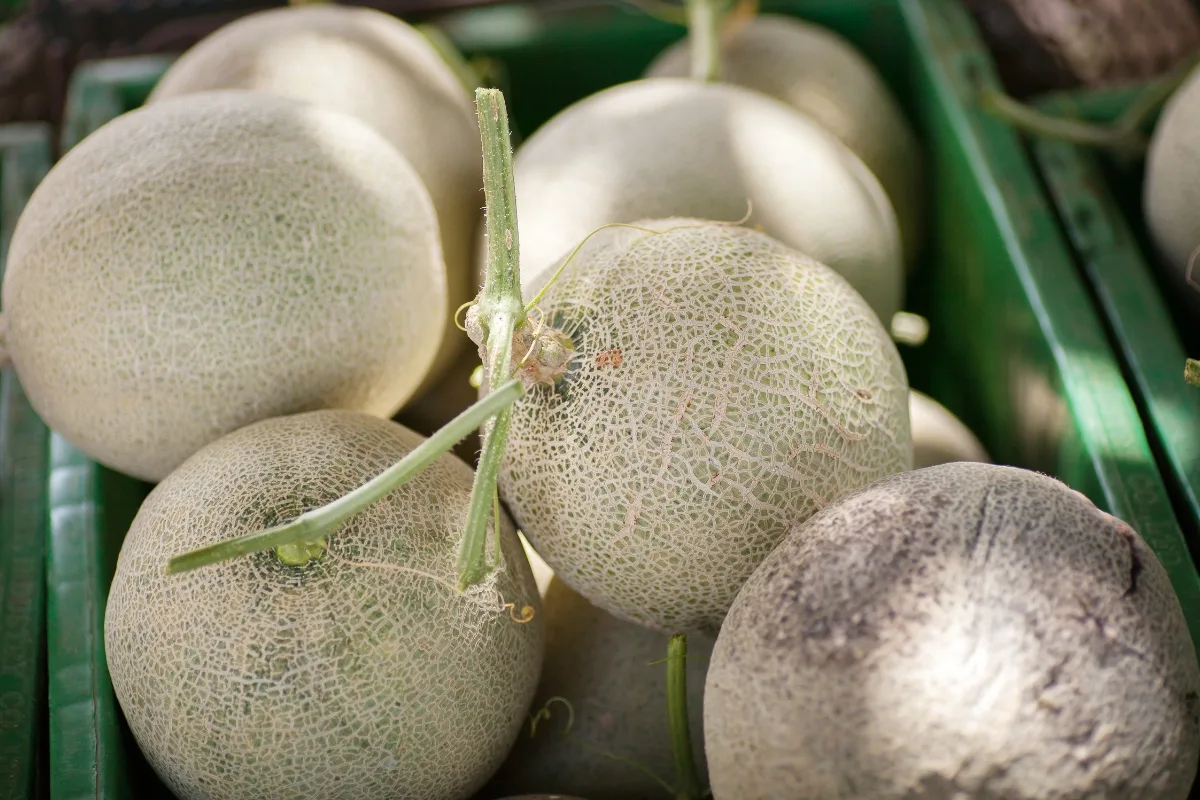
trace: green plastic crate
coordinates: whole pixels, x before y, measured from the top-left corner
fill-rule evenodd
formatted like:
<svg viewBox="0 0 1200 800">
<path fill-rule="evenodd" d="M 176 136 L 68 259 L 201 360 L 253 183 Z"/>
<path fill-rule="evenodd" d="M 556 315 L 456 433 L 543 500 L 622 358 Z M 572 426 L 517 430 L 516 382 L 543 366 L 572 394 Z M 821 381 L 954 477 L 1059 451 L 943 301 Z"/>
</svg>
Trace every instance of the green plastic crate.
<svg viewBox="0 0 1200 800">
<path fill-rule="evenodd" d="M 42 740 L 45 735 L 45 578 L 47 429 L 32 410 L 13 369 L 4 369 L 0 379 L 0 654 L 0 798 L 32 798 L 45 796 L 45 766 Z M 49 126 L 35 123 L 0 126 L 0 276 L 14 224 L 30 194 L 52 163 L 52 138 Z"/>
<path fill-rule="evenodd" d="M 920 348 L 902 348 L 912 385 L 938 398 L 972 427 L 998 461 L 1055 474 L 1139 531 L 1165 564 L 1187 612 L 1194 640 L 1200 645 L 1200 576 L 1192 562 L 1129 389 L 1099 316 L 1017 134 L 976 106 L 979 89 L 1000 85 L 975 27 L 957 0 L 774 0 L 763 9 L 794 14 L 838 30 L 875 61 L 903 103 L 928 150 L 932 207 L 926 254 L 909 287 L 909 309 L 930 319 L 930 337 Z M 51 635 L 68 625 L 79 656 L 78 671 L 92 681 L 94 705 L 79 721 L 52 719 L 52 729 L 70 723 L 79 746 L 51 748 L 56 797 L 164 797 L 123 726 L 104 667 L 100 622 L 114 558 L 127 525 L 149 487 L 109 473 L 56 439 L 51 501 L 67 522 L 86 530 L 91 547 L 71 555 L 85 579 L 83 596 L 50 618 Z M 515 128 L 527 134 L 568 103 L 610 85 L 635 78 L 661 49 L 685 34 L 681 28 L 615 7 L 580 9 L 569 13 L 495 7 L 458 14 L 445 28 L 468 56 L 485 55 L 501 62 Z M 108 118 L 142 103 L 167 60 L 135 59 L 84 65 L 73 75 L 63 145 L 68 148 Z M 72 682 L 51 671 L 51 691 L 82 696 L 83 679 Z"/>
<path fill-rule="evenodd" d="M 1182 527 L 1191 542 L 1193 557 L 1200 561 L 1200 390 L 1182 381 L 1184 357 L 1200 355 L 1200 334 L 1189 321 L 1190 313 L 1178 300 L 1178 292 L 1155 267 L 1157 256 L 1149 240 L 1142 214 L 1143 159 L 1126 160 L 1057 140 L 1030 137 L 1029 144 L 1081 268 L 1091 286 L 1142 413 Z M 1113 121 L 1138 97 L 1145 84 L 1106 90 L 1055 94 L 1037 100 L 1037 106 L 1052 113 L 1105 122 Z"/>
</svg>

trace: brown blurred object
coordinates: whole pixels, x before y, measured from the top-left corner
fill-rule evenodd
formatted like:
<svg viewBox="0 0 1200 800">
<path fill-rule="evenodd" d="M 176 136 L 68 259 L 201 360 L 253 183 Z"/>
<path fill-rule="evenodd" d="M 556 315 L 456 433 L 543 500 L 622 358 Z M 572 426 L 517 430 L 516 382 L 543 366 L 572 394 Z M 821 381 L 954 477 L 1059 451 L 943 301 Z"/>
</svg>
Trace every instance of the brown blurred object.
<svg viewBox="0 0 1200 800">
<path fill-rule="evenodd" d="M 84 61 L 148 54 L 179 53 L 223 25 L 249 13 L 288 5 L 284 0 L 31 0 L 21 16 L 0 26 L 0 124 L 18 121 L 47 121 L 59 130 L 70 73 Z M 496 3 L 502 0 L 347 0 L 341 5 L 373 7 L 415 23 L 441 12 Z"/>
<path fill-rule="evenodd" d="M 1200 13 L 1191 0 L 964 0 L 979 26 L 1008 92 L 1017 98 L 1068 88 L 1109 86 L 1154 77 L 1183 62 L 1200 50 Z"/>
</svg>

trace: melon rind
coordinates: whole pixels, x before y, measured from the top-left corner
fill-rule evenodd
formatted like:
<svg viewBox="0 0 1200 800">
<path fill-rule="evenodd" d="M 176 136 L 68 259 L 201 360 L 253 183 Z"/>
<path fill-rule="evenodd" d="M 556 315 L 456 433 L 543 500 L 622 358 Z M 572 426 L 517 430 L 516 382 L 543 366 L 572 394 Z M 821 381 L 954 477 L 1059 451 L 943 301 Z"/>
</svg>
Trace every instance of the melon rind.
<svg viewBox="0 0 1200 800">
<path fill-rule="evenodd" d="M 715 800 L 761 797 L 803 797 L 812 800 L 897 800 L 961 797 L 1015 800 L 1089 800 L 1096 797 L 1185 800 L 1195 777 L 1200 746 L 1200 668 L 1178 598 L 1161 563 L 1133 530 L 1054 478 L 1011 467 L 962 462 L 916 470 L 878 482 L 796 527 L 746 583 L 725 620 L 709 666 L 704 713 L 706 749 Z"/>
<path fill-rule="evenodd" d="M 540 301 L 534 318 L 571 336 L 578 354 L 565 380 L 554 386 L 536 385 L 515 405 L 498 485 L 519 527 L 556 575 L 598 607 L 621 618 L 666 632 L 715 632 L 738 589 L 794 522 L 877 478 L 911 468 L 907 377 L 897 350 L 878 318 L 843 278 L 811 259 L 752 229 L 697 220 L 637 220 L 661 233 L 611 227 L 591 237 Z M 530 299 L 554 270 L 546 269 L 522 287 Z"/>
<path fill-rule="evenodd" d="M 433 206 L 416 172 L 380 135 L 347 115 L 286 98 L 233 90 L 178 98 L 120 115 L 83 140 L 55 165 L 33 193 L 14 229 L 3 286 L 5 344 L 35 410 L 53 428 L 99 463 L 144 480 L 158 481 L 199 448 L 241 425 L 268 417 L 322 408 L 344 408 L 389 417 L 408 399 L 430 368 L 445 326 L 445 275 Z"/>
<path fill-rule="evenodd" d="M 105 649 L 115 692 L 139 747 L 164 782 L 182 800 L 295 800 L 459 800 L 471 796 L 499 766 L 520 731 L 538 679 L 543 653 L 541 602 L 520 542 L 506 514 L 502 516 L 500 566 L 482 583 L 459 594 L 456 564 L 473 478 L 472 469 L 449 453 L 329 535 L 327 552 L 305 567 L 285 566 L 270 550 L 175 575 L 163 573 L 170 556 L 285 521 L 342 496 L 392 465 L 424 440 L 396 423 L 355 412 L 319 411 L 266 420 L 242 428 L 199 451 L 149 493 L 122 546 L 105 613 Z M 533 619 L 517 622 L 528 605 Z M 489 560 L 496 561 L 488 534 Z"/>
<path fill-rule="evenodd" d="M 427 188 L 437 214 L 447 274 L 446 323 L 437 358 L 415 396 L 425 393 L 450 369 L 454 358 L 469 348 L 469 340 L 452 324 L 453 311 L 477 293 L 473 261 L 474 232 L 482 219 L 482 159 L 473 98 L 438 52 L 415 27 L 392 15 L 371 8 L 318 4 L 268 9 L 248 14 L 223 25 L 187 50 L 164 73 L 146 101 L 150 105 L 185 94 L 222 89 L 256 90 L 310 102 L 354 116 L 380 133 L 408 160 Z M 450 412 L 437 422 L 442 425 L 454 415 Z"/>
</svg>

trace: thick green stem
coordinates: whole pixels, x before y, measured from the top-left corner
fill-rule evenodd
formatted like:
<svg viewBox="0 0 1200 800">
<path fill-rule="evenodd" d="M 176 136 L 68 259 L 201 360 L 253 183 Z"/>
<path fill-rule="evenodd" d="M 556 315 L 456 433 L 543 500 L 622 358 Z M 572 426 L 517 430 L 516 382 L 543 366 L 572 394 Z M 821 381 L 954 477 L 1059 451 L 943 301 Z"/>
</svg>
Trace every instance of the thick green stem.
<svg viewBox="0 0 1200 800">
<path fill-rule="evenodd" d="M 721 15 L 718 6 L 721 0 L 687 0 L 689 38 L 691 45 L 691 78 L 708 83 L 719 80 L 720 74 L 719 25 Z"/>
<path fill-rule="evenodd" d="M 476 92 L 477 114 L 482 144 L 488 260 L 484 286 L 479 298 L 477 320 L 486 337 L 487 368 L 485 378 L 489 387 L 495 387 L 512 376 L 512 340 L 514 332 L 526 319 L 520 286 L 518 229 L 509 123 L 503 94 L 497 89 L 479 88 Z M 467 525 L 459 555 L 459 586 L 464 588 L 481 580 L 488 572 L 485 549 L 487 528 L 497 476 L 507 440 L 511 409 L 497 415 L 493 424 L 485 428 L 482 451 L 476 471 Z"/>
<path fill-rule="evenodd" d="M 1136 130 L 1124 130 L 1117 127 L 1088 122 L 1084 120 L 1060 117 L 1044 113 L 997 90 L 985 89 L 980 96 L 980 104 L 989 111 L 1025 133 L 1063 140 L 1076 144 L 1128 152 L 1143 150 L 1146 145 L 1146 138 Z"/>
<path fill-rule="evenodd" d="M 700 800 L 703 791 L 693 755 L 688 712 L 686 667 L 687 652 L 686 634 L 676 634 L 671 637 L 668 643 L 667 670 L 667 693 L 670 734 L 675 765 L 675 800 Z"/>
<path fill-rule="evenodd" d="M 308 511 L 289 523 L 224 541 L 172 557 L 167 566 L 167 573 L 180 573 L 239 556 L 300 543 L 315 543 L 321 541 L 351 516 L 393 491 L 434 461 L 492 416 L 508 408 L 523 395 L 523 386 L 518 380 L 510 380 L 460 414 L 394 465 L 360 487 L 327 505 Z"/>
</svg>

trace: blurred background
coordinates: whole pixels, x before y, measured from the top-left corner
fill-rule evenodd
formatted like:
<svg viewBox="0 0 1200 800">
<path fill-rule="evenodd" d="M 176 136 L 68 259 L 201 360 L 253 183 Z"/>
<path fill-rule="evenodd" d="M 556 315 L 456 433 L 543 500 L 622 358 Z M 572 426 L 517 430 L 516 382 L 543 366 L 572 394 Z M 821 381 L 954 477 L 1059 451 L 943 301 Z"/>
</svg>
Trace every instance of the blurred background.
<svg viewBox="0 0 1200 800">
<path fill-rule="evenodd" d="M 1200 49 L 1200 0 L 962 0 L 975 18 L 1009 92 L 1018 98 L 1059 89 L 1116 85 L 1158 75 Z M 43 121 L 59 127 L 70 73 L 79 63 L 100 58 L 159 53 L 178 53 L 218 27 L 246 13 L 286 4 L 267 0 L 0 0 L 0 122 Z M 412 21 L 430 21 L 464 7 L 495 4 L 501 0 L 374 0 L 350 3 L 380 9 Z M 547 13 L 583 6 L 620 5 L 630 8 L 644 0 L 531 0 L 523 4 Z"/>
</svg>

